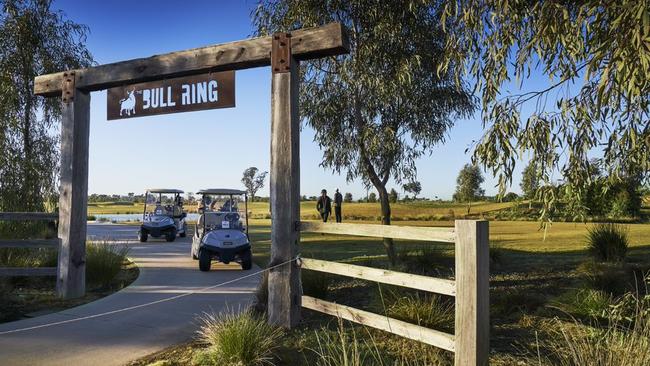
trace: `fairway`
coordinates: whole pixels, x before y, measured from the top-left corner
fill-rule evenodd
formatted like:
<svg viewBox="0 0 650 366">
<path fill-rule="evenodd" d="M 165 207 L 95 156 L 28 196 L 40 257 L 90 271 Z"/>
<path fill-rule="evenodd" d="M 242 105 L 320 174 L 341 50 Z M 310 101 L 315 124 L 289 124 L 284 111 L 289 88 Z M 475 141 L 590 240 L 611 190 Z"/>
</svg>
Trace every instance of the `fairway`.
<svg viewBox="0 0 650 366">
<path fill-rule="evenodd" d="M 545 231 L 541 228 L 539 222 L 511 221 L 490 221 L 490 244 L 492 248 L 499 248 L 531 255 L 548 253 L 561 254 L 572 254 L 585 251 L 586 241 L 585 237 L 591 224 L 577 223 L 554 223 Z M 341 261 L 357 261 L 372 258 L 385 258 L 385 251 L 380 238 L 312 234 L 301 234 L 301 250 L 302 256 Z M 250 232 L 257 263 L 261 265 L 266 264 L 259 258 L 267 258 L 270 248 L 270 220 L 258 220 L 251 220 L 251 227 Z M 630 247 L 637 248 L 650 246 L 650 225 L 646 224 L 628 224 Z M 414 222 L 398 222 L 393 225 L 414 226 L 450 226 L 454 224 L 449 221 L 438 221 L 434 222 L 416 221 Z M 409 247 L 419 247 L 433 244 L 426 242 L 402 241 L 396 241 L 398 251 Z M 448 246 L 451 251 L 453 246 L 446 244 L 435 244 L 443 247 Z M 377 223 L 364 221 L 353 221 L 359 223 Z"/>
<path fill-rule="evenodd" d="M 467 213 L 467 204 L 431 201 L 417 201 L 415 202 L 400 202 L 391 204 L 392 216 L 394 221 L 411 220 L 438 220 L 452 216 L 461 217 Z M 88 215 L 105 214 L 135 214 L 143 212 L 144 204 L 140 203 L 120 202 L 90 202 L 88 206 Z M 381 211 L 379 203 L 353 202 L 343 204 L 343 216 L 353 219 L 374 220 L 380 220 Z M 501 202 L 474 202 L 471 207 L 470 214 L 474 215 L 479 214 L 491 213 L 511 207 L 513 203 Z M 252 218 L 266 218 L 270 215 L 268 202 L 249 202 L 248 207 Z M 316 201 L 301 201 L 301 217 L 305 219 L 319 217 L 316 208 Z M 186 203 L 185 207 L 188 212 L 196 212 L 197 204 L 190 204 Z"/>
</svg>

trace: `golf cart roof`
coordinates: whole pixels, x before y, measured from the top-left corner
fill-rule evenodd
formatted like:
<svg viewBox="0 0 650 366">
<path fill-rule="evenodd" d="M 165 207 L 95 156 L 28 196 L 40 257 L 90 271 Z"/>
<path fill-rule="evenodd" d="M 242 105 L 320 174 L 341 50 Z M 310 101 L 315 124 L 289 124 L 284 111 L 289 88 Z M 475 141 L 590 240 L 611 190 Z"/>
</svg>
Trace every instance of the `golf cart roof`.
<svg viewBox="0 0 650 366">
<path fill-rule="evenodd" d="M 198 191 L 197 194 L 204 194 L 223 195 L 242 195 L 247 193 L 246 191 L 234 189 L 218 188 L 213 188 L 211 189 L 206 189 Z"/>
<path fill-rule="evenodd" d="M 183 191 L 178 189 L 174 189 L 156 188 L 150 188 L 146 190 L 151 193 L 178 193 L 180 194 L 185 192 Z"/>
</svg>

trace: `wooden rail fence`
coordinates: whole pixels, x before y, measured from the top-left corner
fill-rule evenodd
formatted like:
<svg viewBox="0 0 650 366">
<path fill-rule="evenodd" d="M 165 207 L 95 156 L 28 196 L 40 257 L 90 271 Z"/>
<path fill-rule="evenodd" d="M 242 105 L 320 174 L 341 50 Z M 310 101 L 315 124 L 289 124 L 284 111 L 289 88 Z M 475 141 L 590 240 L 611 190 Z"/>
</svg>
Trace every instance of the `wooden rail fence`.
<svg viewBox="0 0 650 366">
<path fill-rule="evenodd" d="M 53 239 L 8 239 L 0 240 L 0 248 L 54 248 L 58 249 L 60 245 L 60 241 L 57 237 Z M 56 221 L 60 218 L 57 213 L 25 212 L 0 212 L 0 221 Z M 38 267 L 34 268 L 24 267 L 0 267 L 0 276 L 57 276 L 57 267 Z"/>
<path fill-rule="evenodd" d="M 343 224 L 312 222 L 301 222 L 299 231 L 343 235 L 364 236 L 455 243 L 455 280 L 442 279 L 362 266 L 305 258 L 300 261 L 302 269 L 317 271 L 367 280 L 441 294 L 455 297 L 455 335 L 405 322 L 385 316 L 303 295 L 302 307 L 379 329 L 441 348 L 455 353 L 455 366 L 480 366 L 488 364 L 489 348 L 489 247 L 488 242 L 489 226 L 488 221 L 456 220 L 454 228 L 388 226 L 367 224 Z"/>
</svg>

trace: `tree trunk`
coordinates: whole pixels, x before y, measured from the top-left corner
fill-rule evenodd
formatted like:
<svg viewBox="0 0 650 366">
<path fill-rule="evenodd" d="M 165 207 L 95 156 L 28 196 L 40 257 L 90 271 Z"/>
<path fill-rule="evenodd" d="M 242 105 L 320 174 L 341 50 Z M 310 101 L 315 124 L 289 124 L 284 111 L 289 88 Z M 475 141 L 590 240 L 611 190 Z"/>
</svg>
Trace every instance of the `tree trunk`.
<svg viewBox="0 0 650 366">
<path fill-rule="evenodd" d="M 381 219 L 382 225 L 391 225 L 391 211 L 389 197 L 386 189 L 384 185 L 376 186 L 379 193 L 379 198 L 381 205 L 382 221 Z M 396 255 L 395 250 L 394 243 L 392 238 L 383 238 L 383 244 L 387 253 L 391 266 L 394 266 L 396 263 Z"/>
</svg>

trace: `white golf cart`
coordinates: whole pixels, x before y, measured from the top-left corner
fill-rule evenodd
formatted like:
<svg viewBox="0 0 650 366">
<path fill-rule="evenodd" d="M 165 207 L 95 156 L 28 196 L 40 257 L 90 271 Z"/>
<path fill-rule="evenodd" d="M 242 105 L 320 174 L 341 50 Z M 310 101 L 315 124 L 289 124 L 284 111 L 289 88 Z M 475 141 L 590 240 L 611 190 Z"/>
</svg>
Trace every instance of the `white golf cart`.
<svg viewBox="0 0 650 366">
<path fill-rule="evenodd" d="M 207 189 L 197 192 L 201 197 L 199 209 L 200 216 L 197 222 L 196 228 L 192 243 L 191 252 L 192 259 L 199 259 L 199 267 L 201 271 L 209 271 L 213 259 L 225 263 L 236 262 L 241 264 L 242 269 L 249 270 L 252 265 L 252 258 L 251 247 L 248 235 L 247 195 L 245 191 L 230 189 Z M 242 200 L 244 204 L 244 211 L 239 211 L 239 204 Z"/>
<path fill-rule="evenodd" d="M 140 242 L 146 242 L 149 236 L 156 238 L 164 236 L 167 242 L 171 242 L 175 240 L 177 235 L 184 238 L 187 234 L 187 225 L 185 219 L 187 215 L 183 209 L 182 190 L 174 189 L 147 189 L 145 195 L 145 202 L 142 223 L 138 235 Z"/>
</svg>

